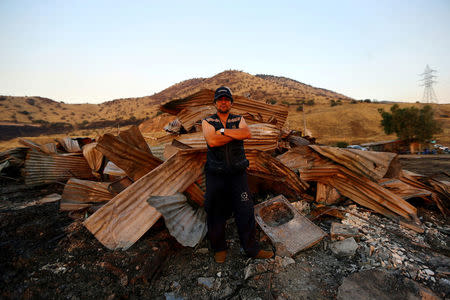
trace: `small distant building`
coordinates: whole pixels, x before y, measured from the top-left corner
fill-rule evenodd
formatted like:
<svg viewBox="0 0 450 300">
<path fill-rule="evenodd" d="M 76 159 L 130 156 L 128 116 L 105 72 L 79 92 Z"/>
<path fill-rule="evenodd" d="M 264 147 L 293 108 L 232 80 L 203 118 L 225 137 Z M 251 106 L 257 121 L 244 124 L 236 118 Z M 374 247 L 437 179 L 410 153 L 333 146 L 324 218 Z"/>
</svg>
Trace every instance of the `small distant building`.
<svg viewBox="0 0 450 300">
<path fill-rule="evenodd" d="M 391 152 L 400 153 L 409 151 L 409 145 L 407 142 L 400 140 L 390 140 L 388 141 L 382 141 L 362 144 L 360 145 L 367 148 L 371 151 L 386 152 Z"/>
<path fill-rule="evenodd" d="M 427 144 L 423 144 L 416 142 L 412 142 L 408 143 L 407 141 L 401 140 L 390 140 L 388 141 L 384 141 L 361 144 L 361 146 L 368 148 L 371 151 L 387 152 L 402 153 L 417 153 L 422 151 L 424 147 L 426 148 Z"/>
</svg>

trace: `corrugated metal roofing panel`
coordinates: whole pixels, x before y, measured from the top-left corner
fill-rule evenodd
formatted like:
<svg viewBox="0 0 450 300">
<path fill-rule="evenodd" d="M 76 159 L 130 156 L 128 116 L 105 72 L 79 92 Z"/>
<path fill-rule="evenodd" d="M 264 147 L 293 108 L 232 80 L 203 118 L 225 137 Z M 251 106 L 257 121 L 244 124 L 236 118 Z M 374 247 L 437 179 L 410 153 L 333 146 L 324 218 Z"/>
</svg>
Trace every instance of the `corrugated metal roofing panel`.
<svg viewBox="0 0 450 300">
<path fill-rule="evenodd" d="M 126 143 L 135 147 L 145 152 L 147 152 L 151 154 L 151 151 L 148 145 L 138 127 L 138 126 L 134 125 L 129 128 L 129 129 L 121 131 L 119 134 L 119 138 L 121 139 Z"/>
<path fill-rule="evenodd" d="M 147 174 L 119 194 L 88 218 L 84 223 L 87 229 L 106 247 L 110 249 L 127 249 L 132 245 L 158 220 L 161 215 L 156 209 L 148 204 L 147 201 L 151 196 L 167 196 L 172 195 L 177 192 L 182 192 L 198 178 L 203 171 L 204 164 L 206 160 L 206 151 L 196 150 L 180 150 L 180 151 L 158 167 Z"/>
<path fill-rule="evenodd" d="M 260 177 L 276 182 L 282 182 L 283 186 L 278 187 L 286 190 L 286 192 L 290 192 L 291 195 L 302 195 L 309 186 L 308 184 L 299 178 L 300 177 L 290 169 L 275 158 L 265 152 L 258 150 L 246 150 L 246 156 L 250 163 L 248 170 L 249 175 Z"/>
<path fill-rule="evenodd" d="M 65 187 L 62 196 L 60 204 L 60 210 L 73 210 L 88 207 L 94 204 L 98 204 L 100 202 L 106 202 L 113 198 L 113 194 L 107 189 L 110 183 L 106 182 L 97 182 L 85 180 L 81 180 L 76 178 L 70 178 Z"/>
<path fill-rule="evenodd" d="M 191 107 L 185 108 L 178 113 L 177 116 L 178 119 L 186 130 L 186 131 L 190 131 L 197 121 L 199 121 L 207 117 L 216 113 L 216 108 L 212 105 L 208 105 L 210 106 L 198 107 Z"/>
<path fill-rule="evenodd" d="M 77 140 L 71 139 L 70 137 L 66 137 L 64 138 L 58 138 L 56 139 L 58 142 L 67 152 L 72 153 L 76 153 L 81 152 L 81 149 L 79 144 Z"/>
<path fill-rule="evenodd" d="M 244 115 L 245 118 L 247 113 L 254 116 L 259 116 L 254 120 L 252 120 L 248 117 L 250 123 L 254 121 L 261 123 L 270 123 L 276 120 L 276 128 L 282 128 L 287 118 L 288 112 L 287 107 L 280 105 L 273 105 L 262 102 L 249 99 L 241 96 L 235 95 L 233 105 L 230 113 Z M 163 111 L 176 115 L 186 108 L 190 109 L 194 107 L 204 107 L 213 105 L 214 91 L 205 89 L 194 94 L 182 99 L 171 100 L 162 104 L 160 108 Z"/>
<path fill-rule="evenodd" d="M 113 162 L 120 168 L 124 170 L 128 176 L 134 180 L 138 179 L 160 165 L 162 161 L 151 154 L 126 143 L 125 141 L 110 134 L 104 134 L 98 141 L 96 149 L 103 153 L 107 158 Z"/>
<path fill-rule="evenodd" d="M 158 158 L 162 161 L 164 161 L 165 160 L 164 155 L 164 145 L 159 145 L 155 146 L 151 146 L 150 148 L 153 155 Z"/>
<path fill-rule="evenodd" d="M 175 237 L 178 242 L 185 246 L 194 247 L 201 241 L 206 234 L 207 229 L 206 224 L 206 214 L 203 208 L 193 209 L 187 202 L 186 196 L 180 193 L 176 193 L 175 195 L 167 196 L 152 196 L 148 199 L 148 203 L 159 211 L 163 216 L 167 227 L 171 235 Z"/>
<path fill-rule="evenodd" d="M 385 176 L 389 169 L 390 164 L 397 155 L 396 153 L 382 152 L 366 151 L 351 149 L 343 149 L 335 147 L 313 145 L 308 146 L 320 154 L 330 159 L 334 162 L 347 168 L 358 174 L 365 176 L 375 181 L 379 180 Z"/>
<path fill-rule="evenodd" d="M 34 149 L 43 153 L 51 154 L 55 154 L 57 153 L 56 144 L 52 143 L 47 144 L 43 145 L 38 144 L 26 139 L 19 138 L 19 142 L 24 145 L 30 148 Z"/>
<path fill-rule="evenodd" d="M 58 181 L 63 181 L 73 177 L 84 179 L 89 179 L 93 178 L 92 171 L 84 157 L 80 156 L 73 156 L 41 153 L 34 150 L 30 150 L 27 155 L 24 169 L 25 185 L 37 185 L 50 183 Z"/>
<path fill-rule="evenodd" d="M 379 181 L 379 185 L 387 189 L 406 200 L 411 198 L 420 197 L 430 197 L 432 194 L 432 192 L 427 190 L 414 187 L 405 183 L 398 179 L 384 178 Z"/>
<path fill-rule="evenodd" d="M 98 172 L 100 169 L 102 165 L 103 158 L 103 154 L 99 151 L 94 148 L 97 146 L 97 143 L 93 142 L 95 143 L 89 143 L 82 147 L 83 153 L 83 155 L 91 168 L 94 172 Z"/>
</svg>

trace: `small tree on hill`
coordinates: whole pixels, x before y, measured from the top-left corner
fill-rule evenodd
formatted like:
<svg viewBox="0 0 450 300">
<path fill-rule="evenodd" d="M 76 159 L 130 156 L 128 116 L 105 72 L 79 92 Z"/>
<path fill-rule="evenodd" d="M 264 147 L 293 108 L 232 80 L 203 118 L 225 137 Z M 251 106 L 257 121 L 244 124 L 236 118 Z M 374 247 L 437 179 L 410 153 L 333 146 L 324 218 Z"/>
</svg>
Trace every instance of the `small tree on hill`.
<svg viewBox="0 0 450 300">
<path fill-rule="evenodd" d="M 442 128 L 440 123 L 433 118 L 434 111 L 428 104 L 421 109 L 415 107 L 401 108 L 396 104 L 390 108 L 390 113 L 380 109 L 378 110 L 382 117 L 381 124 L 386 134 L 390 134 L 395 133 L 398 138 L 409 141 L 425 142 L 427 140 L 432 139 L 433 135 L 442 132 Z"/>
</svg>

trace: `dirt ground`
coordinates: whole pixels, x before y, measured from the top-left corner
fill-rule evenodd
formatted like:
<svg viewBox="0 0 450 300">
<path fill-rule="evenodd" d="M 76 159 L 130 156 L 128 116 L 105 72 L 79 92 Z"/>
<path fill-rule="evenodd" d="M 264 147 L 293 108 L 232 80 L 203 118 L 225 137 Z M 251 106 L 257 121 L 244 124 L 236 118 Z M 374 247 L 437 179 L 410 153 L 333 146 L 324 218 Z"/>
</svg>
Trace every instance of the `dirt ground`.
<svg viewBox="0 0 450 300">
<path fill-rule="evenodd" d="M 330 250 L 331 240 L 327 237 L 313 247 L 297 254 L 292 259 L 279 257 L 268 260 L 255 260 L 247 258 L 242 252 L 234 222 L 230 221 L 227 227 L 227 236 L 230 249 L 227 261 L 223 264 L 216 264 L 208 249 L 208 242 L 204 240 L 195 248 L 183 247 L 171 237 L 161 219 L 136 243 L 127 251 L 111 251 L 102 246 L 82 224 L 86 214 L 72 214 L 59 211 L 58 202 L 27 206 L 43 196 L 54 193 L 62 194 L 63 186 L 52 185 L 30 190 L 20 183 L 2 182 L 0 188 L 0 297 L 6 299 L 32 299 L 36 298 L 55 299 L 275 299 L 334 299 L 339 297 L 339 288 L 346 277 L 357 272 L 374 269 L 387 269 L 397 278 L 407 277 L 428 288 L 439 297 L 450 298 L 450 238 L 450 225 L 435 207 L 427 206 L 420 201 L 413 201 L 425 229 L 423 234 L 412 232 L 384 217 L 370 212 L 347 201 L 338 208 L 352 211 L 342 222 L 358 227 L 360 235 L 356 240 L 359 246 L 354 255 L 345 257 L 337 255 Z M 428 175 L 449 170 L 450 157 L 433 158 L 401 157 L 401 164 L 405 169 Z M 313 221 L 329 234 L 332 222 L 340 222 L 337 218 L 323 217 Z M 264 248 L 271 249 L 271 244 L 262 232 L 258 230 L 258 236 Z M 365 217 L 367 222 L 360 217 L 351 219 L 356 215 Z"/>
</svg>

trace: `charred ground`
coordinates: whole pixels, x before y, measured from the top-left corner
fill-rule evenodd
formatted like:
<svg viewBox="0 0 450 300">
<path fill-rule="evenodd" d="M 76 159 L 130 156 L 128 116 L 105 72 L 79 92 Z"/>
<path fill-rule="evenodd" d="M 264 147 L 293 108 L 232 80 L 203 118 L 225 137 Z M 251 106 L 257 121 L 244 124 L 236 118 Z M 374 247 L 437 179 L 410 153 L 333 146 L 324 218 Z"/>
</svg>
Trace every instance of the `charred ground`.
<svg viewBox="0 0 450 300">
<path fill-rule="evenodd" d="M 95 298 L 118 299 L 135 299 L 140 298 L 173 299 L 177 298 L 192 299 L 274 299 L 281 297 L 288 299 L 325 299 L 336 298 L 345 277 L 362 270 L 379 269 L 389 269 L 397 280 L 407 276 L 426 286 L 443 299 L 450 296 L 450 283 L 448 279 L 449 257 L 449 225 L 436 208 L 418 204 L 419 214 L 426 228 L 423 244 L 414 243 L 389 220 L 379 215 L 371 214 L 369 219 L 383 227 L 363 226 L 359 230 L 363 236 L 359 242 L 359 247 L 354 257 L 346 258 L 335 256 L 329 249 L 330 241 L 328 237 L 319 244 L 296 255 L 293 260 L 278 257 L 274 260 L 250 260 L 242 254 L 233 222 L 227 227 L 230 249 L 230 253 L 225 265 L 216 264 L 208 250 L 208 243 L 204 241 L 194 249 L 180 246 L 169 234 L 162 219 L 134 245 L 126 251 L 111 251 L 102 246 L 82 225 L 83 215 L 59 211 L 58 202 L 27 206 L 35 200 L 52 193 L 61 193 L 64 186 L 58 185 L 45 186 L 38 189 L 30 189 L 21 184 L 3 181 L 1 187 L 0 220 L 0 293 L 2 298 L 88 299 Z M 430 161 L 424 158 L 414 159 L 400 159 L 405 169 L 414 165 L 413 172 L 429 172 Z M 432 160 L 434 173 L 448 170 L 448 159 Z M 396 254 L 400 251 L 411 264 L 396 265 L 390 263 L 394 249 Z M 328 233 L 333 218 L 318 218 L 314 222 Z M 264 233 L 259 231 L 258 235 L 265 248 L 271 245 Z M 398 287 L 396 282 L 385 282 L 394 290 Z M 375 253 L 371 255 L 366 248 L 375 245 Z M 434 274 L 427 277 L 421 270 L 429 270 Z M 417 273 L 413 277 L 415 266 Z"/>
</svg>

